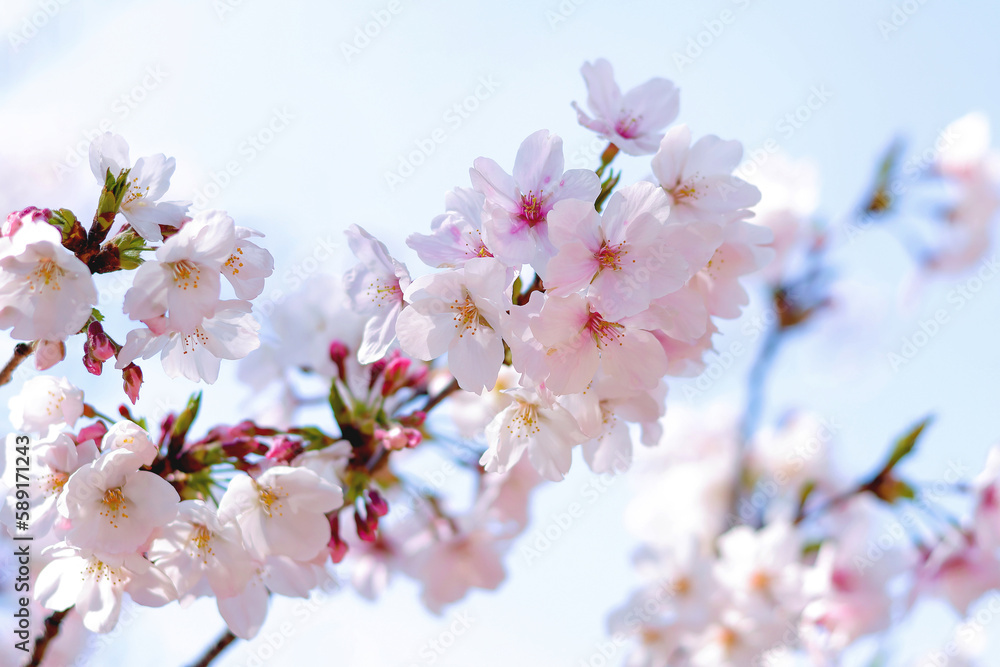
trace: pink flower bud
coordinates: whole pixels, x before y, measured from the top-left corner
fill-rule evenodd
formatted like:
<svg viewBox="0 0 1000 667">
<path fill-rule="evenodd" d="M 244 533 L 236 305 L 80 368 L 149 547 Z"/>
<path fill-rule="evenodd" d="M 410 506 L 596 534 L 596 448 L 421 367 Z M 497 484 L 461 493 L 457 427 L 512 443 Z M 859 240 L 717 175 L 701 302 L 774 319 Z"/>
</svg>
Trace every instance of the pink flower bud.
<svg viewBox="0 0 1000 667">
<path fill-rule="evenodd" d="M 395 426 L 388 430 L 376 428 L 374 432 L 374 437 L 379 440 L 384 447 L 389 450 L 399 450 L 414 447 L 421 442 L 422 436 L 417 429 Z"/>
<path fill-rule="evenodd" d="M 37 345 L 35 351 L 35 366 L 37 370 L 42 371 L 47 370 L 65 358 L 66 354 L 66 350 L 64 342 L 60 341 L 51 341 L 41 340 Z"/>
<path fill-rule="evenodd" d="M 331 359 L 337 366 L 340 379 L 346 381 L 346 374 L 345 361 L 350 352 L 347 346 L 339 340 L 335 340 L 330 344 L 329 351 L 329 355 Z"/>
<path fill-rule="evenodd" d="M 289 463 L 303 451 L 302 442 L 284 437 L 278 437 L 265 456 L 270 460 L 282 463 Z"/>
<path fill-rule="evenodd" d="M 377 517 L 374 529 L 368 519 L 361 516 L 357 509 L 355 508 L 354 517 L 357 533 L 360 539 L 367 542 L 375 542 L 376 540 L 375 528 L 377 528 Z"/>
<path fill-rule="evenodd" d="M 369 505 L 374 512 L 379 517 L 383 517 L 388 513 L 389 509 L 387 502 L 376 489 L 370 489 L 368 492 Z"/>
<path fill-rule="evenodd" d="M 52 216 L 52 211 L 49 209 L 39 209 L 33 206 L 30 206 L 20 211 L 11 212 L 7 217 L 5 222 L 0 230 L 0 234 L 9 237 L 16 233 L 24 224 L 32 222 L 48 222 Z"/>
<path fill-rule="evenodd" d="M 94 321 L 88 327 L 85 347 L 88 352 L 97 359 L 103 362 L 108 360 L 115 356 L 116 352 L 115 345 L 105 333 L 100 322 Z"/>
<path fill-rule="evenodd" d="M 99 421 L 80 430 L 80 431 L 75 438 L 75 443 L 81 444 L 90 440 L 94 440 L 99 443 L 100 443 L 104 435 L 108 430 L 103 421 Z"/>
<path fill-rule="evenodd" d="M 124 390 L 134 405 L 138 397 L 140 388 L 142 383 L 142 371 L 137 365 L 131 363 L 122 371 L 124 383 Z"/>
<path fill-rule="evenodd" d="M 411 359 L 401 356 L 395 356 L 386 364 L 384 372 L 384 381 L 381 392 L 383 396 L 388 396 L 409 384 L 408 377 L 408 373 L 411 363 Z"/>
<path fill-rule="evenodd" d="M 335 564 L 340 563 L 346 555 L 348 550 L 348 546 L 346 542 L 342 541 L 339 534 L 339 513 L 335 513 L 329 519 L 331 530 L 331 538 L 328 544 L 327 548 L 330 554 L 332 562 Z"/>
</svg>

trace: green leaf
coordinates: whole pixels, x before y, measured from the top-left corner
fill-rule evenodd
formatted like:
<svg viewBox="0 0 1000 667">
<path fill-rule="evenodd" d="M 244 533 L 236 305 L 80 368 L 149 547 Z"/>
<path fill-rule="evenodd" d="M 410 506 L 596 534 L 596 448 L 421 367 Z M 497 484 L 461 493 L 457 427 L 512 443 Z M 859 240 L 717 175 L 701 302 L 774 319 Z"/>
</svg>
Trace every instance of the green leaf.
<svg viewBox="0 0 1000 667">
<path fill-rule="evenodd" d="M 932 422 L 932 416 L 927 416 L 897 440 L 886 464 L 883 469 L 883 475 L 891 470 L 903 459 L 912 453 L 923 431 Z"/>
<path fill-rule="evenodd" d="M 173 459 L 179 454 L 184 443 L 188 432 L 200 409 L 200 403 L 202 395 L 200 391 L 190 397 L 186 407 L 177 417 L 172 428 L 168 449 L 168 457 Z"/>
</svg>

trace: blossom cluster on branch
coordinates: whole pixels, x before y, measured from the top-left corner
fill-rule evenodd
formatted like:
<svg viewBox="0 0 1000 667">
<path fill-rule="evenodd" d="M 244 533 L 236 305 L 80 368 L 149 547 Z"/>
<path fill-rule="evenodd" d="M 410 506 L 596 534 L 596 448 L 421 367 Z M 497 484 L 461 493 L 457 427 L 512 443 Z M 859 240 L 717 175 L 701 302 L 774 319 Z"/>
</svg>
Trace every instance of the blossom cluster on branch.
<svg viewBox="0 0 1000 667">
<path fill-rule="evenodd" d="M 678 125 L 679 90 L 660 77 L 622 93 L 606 60 L 582 67 L 589 95 L 577 120 L 608 142 L 596 170 L 566 169 L 562 139 L 544 129 L 525 137 L 508 168 L 485 156 L 472 162 L 469 184 L 446 193 L 443 213 L 405 242 L 429 268 L 416 276 L 367 230 L 352 224 L 345 234 L 358 263 L 341 278 L 317 275 L 271 309 L 263 333 L 251 310 L 275 264 L 256 233 L 219 211 L 189 212 L 188 202 L 163 201 L 175 164 L 162 154 L 131 162 L 123 138 L 106 133 L 91 145 L 90 165 L 102 188 L 89 229 L 69 210 L 26 208 L 8 216 L 0 238 L 0 326 L 25 345 L 13 365 L 33 354 L 39 371 L 54 367 L 76 341 L 87 372 L 97 376 L 112 358 L 134 405 L 143 379 L 137 361 L 159 356 L 168 376 L 214 383 L 222 360 L 242 359 L 238 379 L 255 392 L 257 411 L 240 422 L 195 431 L 202 394 L 153 425 L 127 405 L 103 412 L 65 377 L 44 375 L 28 380 L 10 404 L 13 428 L 33 435 L 30 506 L 36 543 L 44 547 L 32 588 L 39 604 L 98 634 L 115 628 L 125 594 L 144 607 L 213 597 L 231 635 L 252 640 L 265 622 L 271 595 L 306 597 L 345 567 L 358 594 L 375 600 L 395 575 L 419 581 L 423 604 L 436 613 L 474 589 L 495 590 L 506 577 L 504 559 L 529 524 L 530 495 L 542 482 L 564 480 L 577 447 L 593 473 L 621 473 L 637 459 L 640 489 L 627 521 L 644 545 L 636 559 L 650 581 L 610 617 L 610 630 L 629 643 L 631 666 L 772 664 L 797 651 L 819 661 L 888 626 L 922 594 L 944 596 L 963 614 L 984 591 L 1000 587 L 1000 451 L 973 484 L 953 480 L 974 507 L 969 522 L 940 522 L 932 507 L 875 560 L 865 551 L 886 525 L 883 515 L 920 500 L 922 491 L 896 469 L 922 438 L 926 420 L 901 436 L 880 468 L 855 485 L 842 483 L 826 460 L 837 428 L 804 412 L 773 428 L 759 424 L 768 367 L 783 337 L 835 310 L 831 229 L 815 223 L 807 169 L 782 163 L 756 175 L 742 173 L 742 144 Z M 953 198 L 943 217 L 913 251 L 927 271 L 956 271 L 978 262 L 998 207 L 996 159 L 978 116 L 958 121 L 964 148 L 937 159 L 920 176 L 943 179 Z M 745 415 L 666 415 L 669 378 L 696 378 L 705 371 L 721 321 L 739 318 L 751 299 L 742 279 L 757 272 L 775 314 L 752 371 Z M 102 274 L 134 271 L 121 310 L 137 326 L 116 343 L 95 306 Z M 899 153 L 891 151 L 863 208 L 867 224 L 899 208 Z M 645 160 L 653 177 L 624 185 L 612 164 L 620 153 Z M 16 534 L 17 496 L 7 492 L 0 523 Z M 320 405 L 327 428 L 305 421 L 306 411 Z M 9 458 L 0 485 L 16 486 Z M 901 576 L 911 584 L 903 596 L 890 584 Z M 455 493 L 459 479 L 472 482 L 472 493 Z"/>
</svg>

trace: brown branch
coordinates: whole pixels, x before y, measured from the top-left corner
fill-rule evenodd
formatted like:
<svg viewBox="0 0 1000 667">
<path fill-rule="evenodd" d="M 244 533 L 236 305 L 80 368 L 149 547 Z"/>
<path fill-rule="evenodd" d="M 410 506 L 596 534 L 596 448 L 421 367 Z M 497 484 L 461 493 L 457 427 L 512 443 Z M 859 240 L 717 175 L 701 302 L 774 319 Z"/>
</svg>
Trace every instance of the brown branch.
<svg viewBox="0 0 1000 667">
<path fill-rule="evenodd" d="M 70 611 L 68 610 L 54 612 L 44 620 L 44 633 L 36 638 L 33 648 L 31 661 L 26 667 L 39 667 L 43 661 L 48 647 L 50 643 L 57 635 L 62 622 Z"/>
<path fill-rule="evenodd" d="M 35 350 L 36 342 L 28 343 L 21 342 L 17 344 L 11 357 L 0 372 L 0 386 L 7 384 L 12 380 L 13 375 L 16 370 Z"/>
<path fill-rule="evenodd" d="M 206 667 L 227 648 L 238 639 L 228 628 L 219 638 L 196 663 L 193 663 L 191 667 Z"/>
<path fill-rule="evenodd" d="M 438 393 L 430 397 L 426 404 L 423 406 L 422 410 L 424 413 L 428 413 L 436 406 L 448 396 L 459 389 L 458 381 L 454 378 L 447 386 Z"/>
</svg>

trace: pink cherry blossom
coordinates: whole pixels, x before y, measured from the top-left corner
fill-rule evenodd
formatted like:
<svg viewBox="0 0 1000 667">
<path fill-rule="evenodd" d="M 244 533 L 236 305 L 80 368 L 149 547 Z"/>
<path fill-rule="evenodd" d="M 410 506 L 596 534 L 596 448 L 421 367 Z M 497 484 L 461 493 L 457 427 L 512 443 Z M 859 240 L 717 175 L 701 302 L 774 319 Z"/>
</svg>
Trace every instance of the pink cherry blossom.
<svg viewBox="0 0 1000 667">
<path fill-rule="evenodd" d="M 681 243 L 694 242 L 705 246 L 699 251 L 690 251 L 691 255 L 710 256 L 715 244 L 707 238 L 693 233 L 683 224 L 665 224 L 669 213 L 669 202 L 661 189 L 650 183 L 641 182 L 619 190 L 610 197 L 602 216 L 589 203 L 571 200 L 558 203 L 549 216 L 549 235 L 558 252 L 549 263 L 546 273 L 547 294 L 561 296 L 585 289 L 597 310 L 606 318 L 613 320 L 638 313 L 648 308 L 651 300 L 679 289 L 701 265 L 690 267 L 680 249 Z"/>
<path fill-rule="evenodd" d="M 234 521 L 224 523 L 220 521 L 214 508 L 199 500 L 184 500 L 179 505 L 176 519 L 161 528 L 154 537 L 148 553 L 149 559 L 172 580 L 182 604 L 198 596 L 211 594 L 219 598 L 230 597 L 243 591 L 257 568 L 244 547 L 241 530 Z"/>
<path fill-rule="evenodd" d="M 273 273 L 274 261 L 269 252 L 252 242 L 250 238 L 263 237 L 261 233 L 251 229 L 238 226 L 234 228 L 236 240 L 235 247 L 222 265 L 221 272 L 231 284 L 238 299 L 251 300 L 262 294 L 265 279 Z"/>
<path fill-rule="evenodd" d="M 655 78 L 623 94 L 615 81 L 611 64 L 606 59 L 599 59 L 592 63 L 585 63 L 581 69 L 588 91 L 588 106 L 594 117 L 590 117 L 574 102 L 580 124 L 596 132 L 624 152 L 631 155 L 643 155 L 655 153 L 663 136 L 662 130 L 677 118 L 679 107 L 679 91 L 670 80 Z"/>
<path fill-rule="evenodd" d="M 400 313 L 396 326 L 396 334 L 405 353 L 418 359 L 431 360 L 448 353 L 450 369 L 462 388 L 476 393 L 493 388 L 505 356 L 501 335 L 512 279 L 507 269 L 493 258 L 484 257 L 468 260 L 463 267 L 424 276 L 413 281 L 404 293 L 408 306 Z"/>
<path fill-rule="evenodd" d="M 487 426 L 485 431 L 488 448 L 479 461 L 488 472 L 504 473 L 511 469 L 526 451 L 531 464 L 544 478 L 554 481 L 562 480 L 572 464 L 572 448 L 586 440 L 572 414 L 557 402 L 543 388 L 537 392 L 525 389 L 513 389 L 506 392 L 512 399 L 511 403 L 496 415 Z"/>
<path fill-rule="evenodd" d="M 435 217 L 431 223 L 432 233 L 428 235 L 416 233 L 409 236 L 406 241 L 407 245 L 417 252 L 421 260 L 429 266 L 440 268 L 448 267 L 455 268 L 460 267 L 468 259 L 494 256 L 482 239 L 482 219 L 485 197 L 482 193 L 468 188 L 456 188 L 446 194 L 445 201 L 446 213 Z"/>
<path fill-rule="evenodd" d="M 583 392 L 601 366 L 612 380 L 633 389 L 653 389 L 666 372 L 667 357 L 653 335 L 639 327 L 629 318 L 614 321 L 605 319 L 589 300 L 577 293 L 564 297 L 551 297 L 547 299 L 538 316 L 531 321 L 531 330 L 538 341 L 547 348 L 546 359 L 549 373 L 545 381 L 547 387 L 558 395 Z"/>
<path fill-rule="evenodd" d="M 345 275 L 345 283 L 352 302 L 358 313 L 368 316 L 364 331 L 363 341 L 358 353 L 358 360 L 363 364 L 370 364 L 384 357 L 395 340 L 397 319 L 404 305 L 403 295 L 410 283 L 410 276 L 405 266 L 391 257 L 384 245 L 359 226 L 353 224 L 347 231 L 349 246 L 361 263 Z"/>
<path fill-rule="evenodd" d="M 521 144 L 514 162 L 513 176 L 506 173 L 495 161 L 484 157 L 478 158 L 470 172 L 473 188 L 485 196 L 483 220 L 483 239 L 496 258 L 513 267 L 528 263 L 544 277 L 545 267 L 554 250 L 548 238 L 547 216 L 558 201 L 572 199 L 594 202 L 600 192 L 600 180 L 594 172 L 582 169 L 565 171 L 561 139 L 544 129 L 531 135 Z"/>
<path fill-rule="evenodd" d="M 759 190 L 732 174 L 742 158 L 742 147 L 738 141 L 725 141 L 713 135 L 707 135 L 691 145 L 691 132 L 685 124 L 671 129 L 664 137 L 652 162 L 652 169 L 659 183 L 671 198 L 673 216 L 685 220 L 699 219 L 720 222 L 732 213 L 752 206 L 760 200 Z"/>
</svg>

